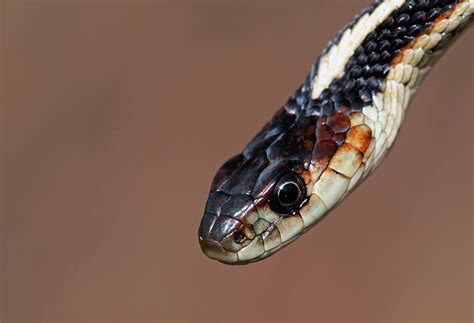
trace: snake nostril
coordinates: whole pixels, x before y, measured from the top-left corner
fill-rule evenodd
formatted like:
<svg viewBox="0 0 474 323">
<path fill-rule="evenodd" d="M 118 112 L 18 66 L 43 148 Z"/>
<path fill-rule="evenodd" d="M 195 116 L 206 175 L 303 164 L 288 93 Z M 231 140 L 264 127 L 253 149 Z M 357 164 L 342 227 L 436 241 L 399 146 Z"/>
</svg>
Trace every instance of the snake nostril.
<svg viewBox="0 0 474 323">
<path fill-rule="evenodd" d="M 233 237 L 235 242 L 239 244 L 243 243 L 246 239 L 246 236 L 241 232 L 237 232 L 235 233 L 234 233 Z"/>
</svg>

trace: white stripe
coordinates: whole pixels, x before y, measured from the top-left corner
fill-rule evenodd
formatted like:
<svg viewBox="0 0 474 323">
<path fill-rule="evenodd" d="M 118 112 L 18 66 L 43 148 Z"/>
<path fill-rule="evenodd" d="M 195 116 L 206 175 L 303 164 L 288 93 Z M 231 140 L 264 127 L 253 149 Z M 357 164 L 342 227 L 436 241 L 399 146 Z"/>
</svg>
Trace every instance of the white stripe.
<svg viewBox="0 0 474 323">
<path fill-rule="evenodd" d="M 464 0 L 458 4 L 448 16 L 437 22 L 433 29 L 419 37 L 413 47 L 404 50 L 402 59 L 399 63 L 392 65 L 386 79 L 384 92 L 378 93 L 373 93 L 373 99 L 374 105 L 364 107 L 362 112 L 365 116 L 366 123 L 372 130 L 374 136 L 375 146 L 374 156 L 366 161 L 367 169 L 373 169 L 380 162 L 386 151 L 390 148 L 394 141 L 404 117 L 407 106 L 417 87 L 428 72 L 435 59 L 435 55 L 441 55 L 443 51 L 432 51 L 447 34 L 441 32 L 444 30 L 448 31 L 452 28 L 457 28 L 463 19 L 467 19 L 470 14 L 469 7 L 473 5 L 473 1 Z M 367 122 L 367 120 L 373 120 L 373 123 Z M 385 114 L 388 116 L 385 121 Z"/>
<path fill-rule="evenodd" d="M 338 44 L 333 45 L 329 51 L 321 58 L 317 74 L 313 80 L 312 99 L 318 98 L 322 91 L 327 88 L 334 79 L 342 77 L 344 73 L 344 68 L 348 61 L 355 51 L 362 43 L 368 34 L 373 31 L 376 27 L 396 10 L 404 4 L 405 0 L 387 0 L 376 7 L 372 14 L 366 14 L 362 16 L 353 28 L 346 30 Z"/>
</svg>

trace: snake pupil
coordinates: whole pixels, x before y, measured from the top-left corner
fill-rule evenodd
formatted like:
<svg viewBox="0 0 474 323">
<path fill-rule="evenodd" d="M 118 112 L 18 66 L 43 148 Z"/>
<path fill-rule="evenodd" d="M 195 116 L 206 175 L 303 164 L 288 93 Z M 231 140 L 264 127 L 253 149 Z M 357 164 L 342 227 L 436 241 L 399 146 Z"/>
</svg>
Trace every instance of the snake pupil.
<svg viewBox="0 0 474 323">
<path fill-rule="evenodd" d="M 278 195 L 280 202 L 284 205 L 290 205 L 296 202 L 299 196 L 299 189 L 295 183 L 289 182 L 291 183 L 287 183 L 282 186 L 279 192 L 279 197 Z"/>
<path fill-rule="evenodd" d="M 277 183 L 273 192 L 269 199 L 270 208 L 274 211 L 282 215 L 291 215 L 298 211 L 299 209 L 305 202 L 306 188 L 304 181 L 299 175 L 293 172 L 291 172 L 282 176 Z"/>
</svg>

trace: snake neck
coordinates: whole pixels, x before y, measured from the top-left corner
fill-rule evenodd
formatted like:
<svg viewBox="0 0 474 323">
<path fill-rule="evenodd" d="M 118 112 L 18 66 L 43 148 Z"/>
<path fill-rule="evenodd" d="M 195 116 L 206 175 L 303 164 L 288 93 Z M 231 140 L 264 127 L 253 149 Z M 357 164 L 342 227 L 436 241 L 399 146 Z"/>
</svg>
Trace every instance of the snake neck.
<svg viewBox="0 0 474 323">
<path fill-rule="evenodd" d="M 392 145 L 398 133 L 408 106 L 419 86 L 435 63 L 472 20 L 474 9 L 474 2 L 467 0 L 436 0 L 432 1 L 394 0 L 377 0 L 353 18 L 325 48 L 303 84 L 287 102 L 286 110 L 298 116 L 308 116 L 329 117 L 339 114 L 349 115 L 351 127 L 362 125 L 368 126 L 372 140 L 369 150 L 371 158 L 365 161 L 366 169 L 363 176 L 370 172 L 383 158 Z M 320 176 L 317 170 L 315 177 Z"/>
</svg>

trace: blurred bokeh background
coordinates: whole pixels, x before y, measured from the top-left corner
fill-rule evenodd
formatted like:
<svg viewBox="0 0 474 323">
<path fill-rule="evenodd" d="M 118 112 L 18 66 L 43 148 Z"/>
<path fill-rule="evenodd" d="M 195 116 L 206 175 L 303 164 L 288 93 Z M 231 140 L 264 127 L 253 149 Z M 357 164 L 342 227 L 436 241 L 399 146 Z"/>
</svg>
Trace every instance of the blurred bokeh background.
<svg viewBox="0 0 474 323">
<path fill-rule="evenodd" d="M 473 294 L 473 132 L 473 29 L 468 30 L 438 64 L 414 99 L 397 143 L 379 170 L 318 226 L 296 242 L 263 262 L 234 268 L 207 259 L 199 250 L 197 230 L 212 177 L 220 164 L 243 147 L 302 81 L 322 48 L 352 16 L 370 1 L 93 1 L 1 1 L 1 76 L 3 84 L 2 113 L 2 222 L 2 322 L 263 322 L 327 322 L 336 320 L 352 322 L 472 322 Z"/>
</svg>

